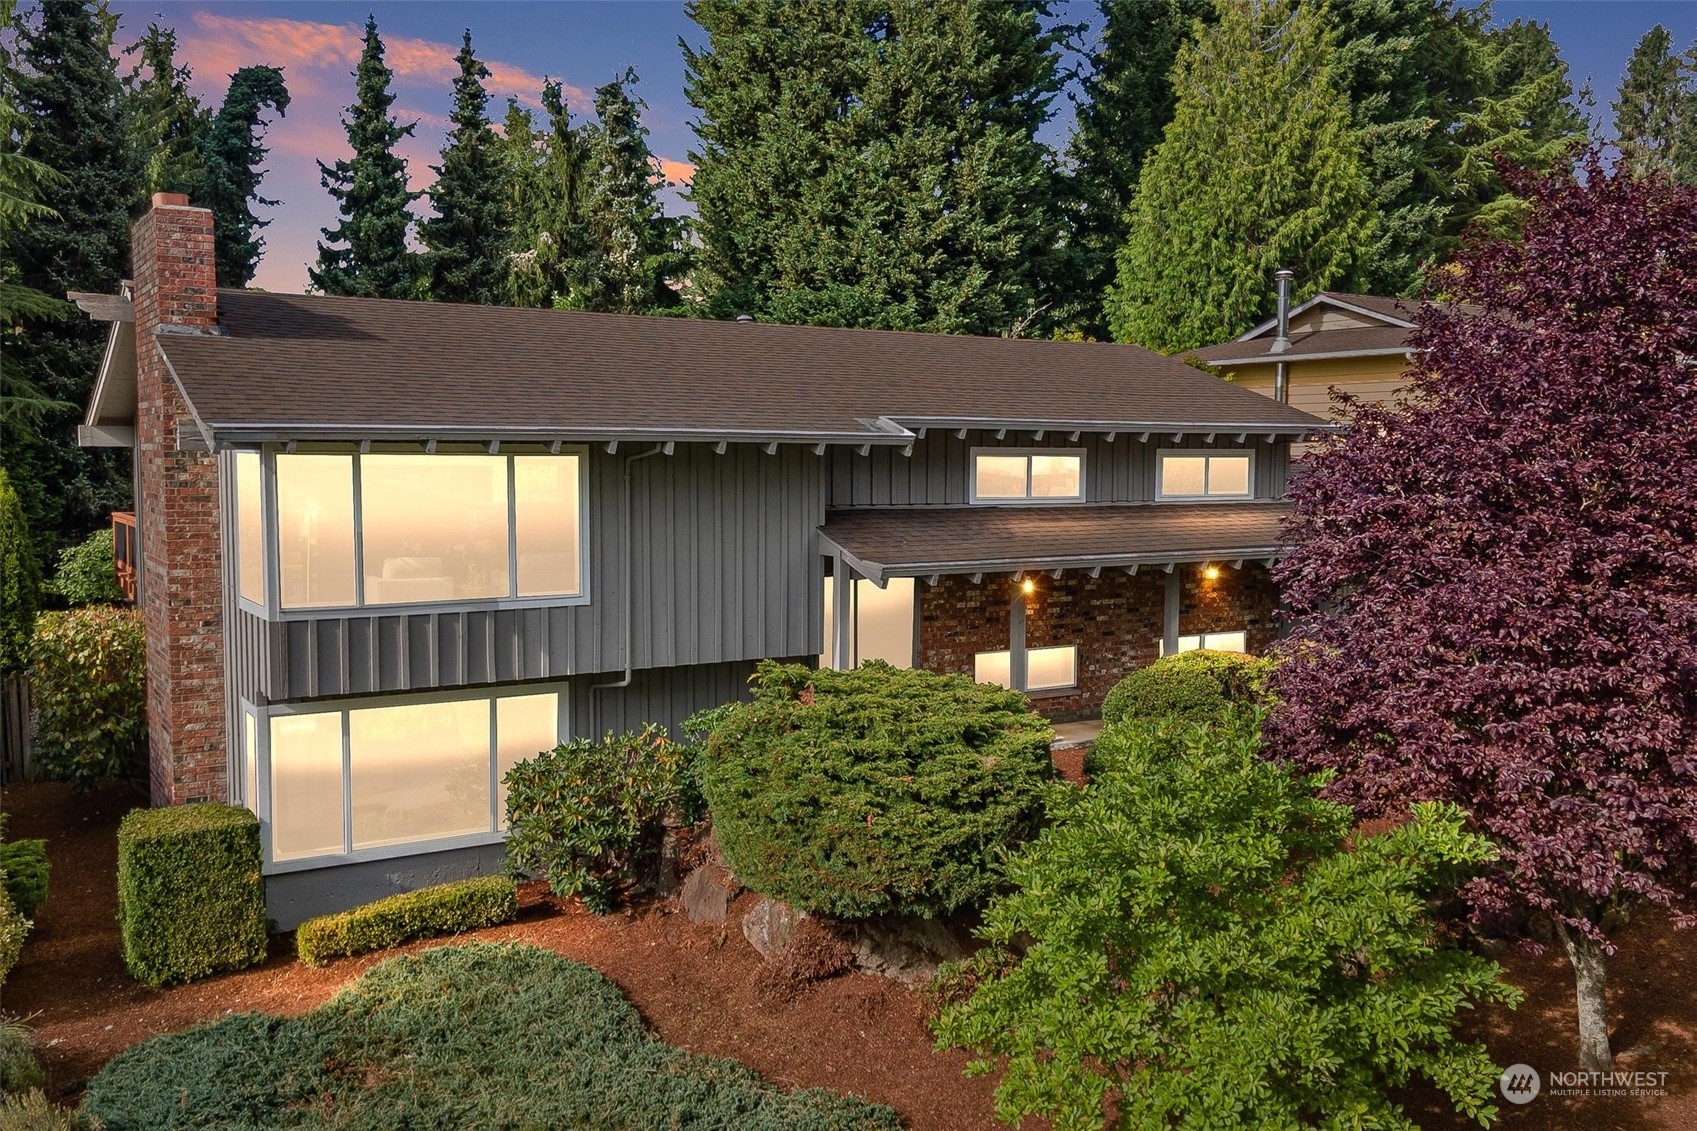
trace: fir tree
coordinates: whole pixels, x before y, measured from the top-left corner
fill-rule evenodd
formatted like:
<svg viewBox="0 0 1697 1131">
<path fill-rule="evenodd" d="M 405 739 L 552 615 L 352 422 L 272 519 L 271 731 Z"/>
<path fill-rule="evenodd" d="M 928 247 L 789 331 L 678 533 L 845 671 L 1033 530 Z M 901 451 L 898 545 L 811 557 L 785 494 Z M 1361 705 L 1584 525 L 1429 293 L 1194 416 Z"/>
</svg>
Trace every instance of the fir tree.
<svg viewBox="0 0 1697 1131">
<path fill-rule="evenodd" d="M 1613 108 L 1616 139 L 1626 171 L 1639 178 L 1660 171 L 1686 183 L 1697 182 L 1697 88 L 1697 47 L 1683 57 L 1674 53 L 1671 34 L 1659 23 L 1643 36 L 1632 53 Z"/>
<path fill-rule="evenodd" d="M 1107 337 L 1101 302 L 1115 272 L 1114 256 L 1126 236 L 1126 212 L 1139 172 L 1149 153 L 1158 145 L 1175 106 L 1170 74 L 1181 44 L 1191 37 L 1196 20 L 1212 22 L 1216 13 L 1212 0 L 1097 0 L 1104 23 L 1101 37 L 1091 57 L 1069 152 L 1074 169 L 1068 185 L 1069 233 L 1068 270 L 1077 293 L 1070 297 L 1067 319 L 1092 337 Z"/>
<path fill-rule="evenodd" d="M 155 192 L 190 192 L 204 177 L 202 146 L 211 126 L 211 116 L 189 89 L 191 70 L 177 63 L 175 55 L 178 41 L 176 31 L 153 23 L 136 43 L 125 49 L 125 54 L 140 54 L 128 80 L 136 150 L 143 160 L 140 189 L 142 201 Z"/>
<path fill-rule="evenodd" d="M 276 206 L 277 202 L 259 196 L 260 166 L 267 152 L 258 137 L 266 124 L 259 115 L 267 106 L 284 115 L 290 100 L 280 68 L 269 66 L 250 66 L 235 72 L 225 99 L 202 143 L 202 172 L 199 182 L 190 189 L 191 200 L 212 210 L 214 218 L 216 270 L 219 285 L 245 288 L 255 273 L 264 242 L 257 232 L 271 222 L 254 217 L 252 205 Z"/>
<path fill-rule="evenodd" d="M 1043 30 L 1046 5 L 908 1 L 744 6 L 724 0 L 701 0 L 690 11 L 710 34 L 709 51 L 686 51 L 689 97 L 702 113 L 691 198 L 697 203 L 704 264 L 697 278 L 713 315 L 749 311 L 782 321 L 972 333 L 1016 332 L 1031 324 L 1056 297 L 1052 282 L 1058 224 L 1048 152 L 1035 138 L 1058 88 L 1055 30 Z"/>
<path fill-rule="evenodd" d="M 572 125 L 561 82 L 546 82 L 541 100 L 549 122 L 539 141 L 540 152 L 531 199 L 517 211 L 512 283 L 514 298 L 520 305 L 548 307 L 565 300 L 582 283 L 588 244 L 584 215 L 586 186 L 588 178 L 586 147 L 581 129 Z"/>
<path fill-rule="evenodd" d="M 598 88 L 595 97 L 596 123 L 588 153 L 589 176 L 584 197 L 583 222 L 589 245 L 581 282 L 555 303 L 578 309 L 640 314 L 677 304 L 677 298 L 667 281 L 681 274 L 683 265 L 681 225 L 663 214 L 657 191 L 667 183 L 658 178 L 640 115 L 646 104 L 630 95 L 629 87 L 638 81 L 635 71 L 628 69 L 623 76 Z"/>
<path fill-rule="evenodd" d="M 499 304 L 506 295 L 507 256 L 512 223 L 500 177 L 501 155 L 486 113 L 488 96 L 481 82 L 491 73 L 474 55 L 468 29 L 456 59 L 460 70 L 454 81 L 453 127 L 429 195 L 434 215 L 420 224 L 420 237 L 427 249 L 428 292 L 435 301 Z"/>
<path fill-rule="evenodd" d="M 1294 268 L 1306 293 L 1352 280 L 1358 248 L 1370 244 L 1376 226 L 1347 100 L 1336 84 L 1332 42 L 1319 9 L 1282 0 L 1251 4 L 1238 0 L 1222 5 L 1220 22 L 1181 49 L 1174 78 L 1178 101 L 1163 141 L 1143 167 L 1131 207 L 1130 235 L 1118 254 L 1118 278 L 1107 300 L 1107 313 L 1115 338 L 1166 351 L 1188 349 L 1235 335 L 1271 313 L 1270 275 L 1279 267 Z"/>
<path fill-rule="evenodd" d="M 406 241 L 412 218 L 407 206 L 421 194 L 408 191 L 405 161 L 393 151 L 400 139 L 411 135 L 416 123 L 402 126 L 387 113 L 396 98 L 390 88 L 392 73 L 383 61 L 384 49 L 373 17 L 367 17 L 362 55 L 356 71 L 356 100 L 344 122 L 353 154 L 351 160 L 337 160 L 333 166 L 319 162 L 322 184 L 337 202 L 342 219 L 335 229 L 324 229 L 316 267 L 308 269 L 312 285 L 324 293 L 376 297 L 413 297 L 416 288 L 417 266 Z"/>
<path fill-rule="evenodd" d="M 7 81 L 19 100 L 18 156 L 65 177 L 48 198 L 56 215 L 39 214 L 5 229 L 3 257 L 11 283 L 57 299 L 68 291 L 116 292 L 128 269 L 129 208 L 138 195 L 139 180 L 122 87 L 110 50 L 112 25 L 98 6 L 78 0 L 43 0 L 31 22 L 12 24 L 17 43 L 16 65 Z M 57 547 L 81 540 L 130 502 L 128 459 L 115 449 L 82 449 L 75 444 L 75 427 L 92 388 L 105 338 L 104 328 L 79 317 L 36 324 L 5 343 L 6 365 L 23 382 L 65 406 L 42 415 L 34 435 L 11 433 L 5 439 L 6 463 L 24 506 L 43 569 L 54 560 Z"/>
<path fill-rule="evenodd" d="M 545 135 L 536 129 L 534 114 L 511 96 L 496 145 L 497 165 L 504 190 L 503 199 L 510 219 L 506 302 L 511 305 L 533 307 L 549 305 L 548 296 L 539 293 L 535 268 L 537 239 L 543 202 L 541 165 L 545 152 Z"/>
</svg>

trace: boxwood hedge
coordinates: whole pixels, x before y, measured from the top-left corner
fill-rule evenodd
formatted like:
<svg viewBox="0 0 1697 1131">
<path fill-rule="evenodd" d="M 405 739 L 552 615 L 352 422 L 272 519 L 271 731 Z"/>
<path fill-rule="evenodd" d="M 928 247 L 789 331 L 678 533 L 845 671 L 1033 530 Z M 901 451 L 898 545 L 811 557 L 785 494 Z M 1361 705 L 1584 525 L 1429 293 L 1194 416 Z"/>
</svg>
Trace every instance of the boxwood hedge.
<svg viewBox="0 0 1697 1131">
<path fill-rule="evenodd" d="M 753 679 L 753 700 L 729 710 L 708 740 L 701 776 L 718 838 L 730 866 L 752 889 L 807 910 L 845 919 L 893 913 L 937 915 L 980 902 L 997 886 L 1002 853 L 1034 833 L 1041 818 L 1045 786 L 1056 778 L 1050 755 L 1052 728 L 1019 694 L 969 680 L 870 661 L 853 671 L 828 671 L 764 662 Z"/>
<path fill-rule="evenodd" d="M 119 919 L 126 965 L 134 978 L 153 986 L 189 980 L 261 963 L 266 956 L 267 930 L 258 821 L 249 810 L 219 803 L 131 811 L 122 821 L 118 833 Z"/>
<path fill-rule="evenodd" d="M 588 967 L 537 948 L 517 945 L 442 946 L 378 964 L 325 1005 L 297 1019 L 250 1013 L 144 1043 L 114 1058 L 87 1086 L 82 1110 L 112 1131 L 206 1128 L 455 1131 L 464 1128 L 665 1128 L 713 1131 L 896 1131 L 900 1126 L 891 1110 L 825 1091 L 780 1092 L 737 1062 L 688 1053 L 655 1040 L 615 985 Z"/>
<path fill-rule="evenodd" d="M 296 950 L 302 962 L 320 966 L 335 958 L 387 948 L 412 939 L 456 933 L 505 922 L 515 916 L 517 909 L 515 883 L 505 876 L 484 876 L 432 886 L 394 895 L 339 914 L 321 916 L 302 923 L 296 933 Z"/>
<path fill-rule="evenodd" d="M 1102 714 L 1104 724 L 1143 720 L 1180 726 L 1216 720 L 1233 706 L 1258 702 L 1273 661 L 1237 653 L 1206 650 L 1193 650 L 1162 658 L 1125 676 L 1109 693 L 1104 702 Z"/>
</svg>

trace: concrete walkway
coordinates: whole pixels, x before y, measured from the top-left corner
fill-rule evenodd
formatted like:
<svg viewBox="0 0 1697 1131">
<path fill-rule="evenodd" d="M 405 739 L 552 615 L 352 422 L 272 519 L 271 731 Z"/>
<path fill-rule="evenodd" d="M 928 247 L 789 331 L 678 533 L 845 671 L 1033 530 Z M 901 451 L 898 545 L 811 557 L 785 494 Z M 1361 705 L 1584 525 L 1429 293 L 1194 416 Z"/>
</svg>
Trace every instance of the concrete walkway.
<svg viewBox="0 0 1697 1131">
<path fill-rule="evenodd" d="M 1054 725 L 1055 738 L 1052 743 L 1052 750 L 1062 750 L 1088 746 L 1098 737 L 1104 726 L 1100 718 Z"/>
</svg>

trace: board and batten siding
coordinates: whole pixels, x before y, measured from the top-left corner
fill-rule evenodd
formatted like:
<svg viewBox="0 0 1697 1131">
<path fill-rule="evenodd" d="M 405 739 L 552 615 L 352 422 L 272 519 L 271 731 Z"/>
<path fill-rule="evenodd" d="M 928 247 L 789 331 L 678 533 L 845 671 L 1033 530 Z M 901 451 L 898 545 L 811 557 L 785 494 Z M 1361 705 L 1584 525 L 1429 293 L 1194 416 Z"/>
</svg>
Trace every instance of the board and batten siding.
<svg viewBox="0 0 1697 1131">
<path fill-rule="evenodd" d="M 584 524 L 586 604 L 508 609 L 444 606 L 438 610 L 386 613 L 371 611 L 272 622 L 235 605 L 233 579 L 227 578 L 227 635 L 232 697 L 279 701 L 428 690 L 624 672 L 624 617 L 630 600 L 632 668 L 680 668 L 817 654 L 821 647 L 823 568 L 815 533 L 823 520 L 823 460 L 806 447 L 788 444 L 770 455 L 754 445 L 733 445 L 722 456 L 707 445 L 679 445 L 672 456 L 658 454 L 631 464 L 631 528 L 625 529 L 624 482 L 628 457 L 646 449 L 627 446 L 612 455 L 592 447 L 587 469 L 590 501 Z M 631 591 L 626 593 L 626 544 L 632 554 Z"/>
<path fill-rule="evenodd" d="M 1288 442 L 1248 436 L 1240 446 L 1234 433 L 1218 433 L 1210 444 L 1200 435 L 1188 435 L 1176 443 L 1169 435 L 1151 435 L 1148 441 L 1139 440 L 1140 433 L 1121 433 L 1110 443 L 1102 433 L 1084 433 L 1077 442 L 1069 442 L 1065 432 L 1046 434 L 1042 440 L 1032 440 L 1029 433 L 1010 434 L 998 441 L 993 431 L 969 431 L 963 440 L 950 431 L 932 430 L 915 442 L 912 456 L 904 456 L 898 448 L 876 448 L 863 457 L 852 447 L 833 447 L 827 455 L 828 497 L 830 507 L 969 505 L 970 451 L 977 447 L 999 447 L 1013 449 L 1084 449 L 1086 503 L 1128 503 L 1153 502 L 1155 495 L 1156 452 L 1161 449 L 1252 448 L 1256 453 L 1256 498 L 1277 498 L 1284 494 L 1288 472 Z"/>
</svg>

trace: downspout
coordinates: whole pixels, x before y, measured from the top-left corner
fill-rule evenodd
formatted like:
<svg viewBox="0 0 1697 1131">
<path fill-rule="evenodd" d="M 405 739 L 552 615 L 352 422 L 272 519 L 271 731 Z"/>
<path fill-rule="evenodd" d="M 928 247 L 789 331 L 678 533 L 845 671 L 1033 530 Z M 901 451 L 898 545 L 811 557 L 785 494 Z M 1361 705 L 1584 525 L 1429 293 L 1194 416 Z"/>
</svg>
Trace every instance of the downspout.
<svg viewBox="0 0 1697 1131">
<path fill-rule="evenodd" d="M 1295 272 L 1289 269 L 1280 269 L 1275 272 L 1277 288 L 1277 336 L 1269 351 L 1274 354 L 1282 354 L 1290 349 L 1289 328 L 1290 296 L 1290 284 Z M 1280 403 L 1288 403 L 1288 362 L 1281 360 L 1276 363 L 1275 374 L 1274 399 Z"/>
<path fill-rule="evenodd" d="M 650 450 L 628 457 L 625 462 L 623 503 L 624 573 L 623 597 L 624 601 L 623 632 L 623 651 L 625 665 L 622 678 L 617 681 L 593 685 L 590 689 L 590 732 L 588 737 L 593 741 L 600 733 L 597 691 L 627 688 L 632 683 L 634 674 L 633 655 L 633 577 L 632 494 L 633 466 L 637 461 L 661 454 L 665 445 L 657 445 Z"/>
</svg>

